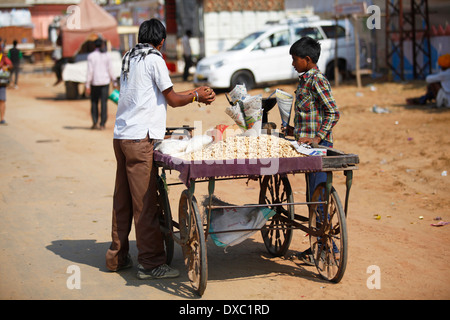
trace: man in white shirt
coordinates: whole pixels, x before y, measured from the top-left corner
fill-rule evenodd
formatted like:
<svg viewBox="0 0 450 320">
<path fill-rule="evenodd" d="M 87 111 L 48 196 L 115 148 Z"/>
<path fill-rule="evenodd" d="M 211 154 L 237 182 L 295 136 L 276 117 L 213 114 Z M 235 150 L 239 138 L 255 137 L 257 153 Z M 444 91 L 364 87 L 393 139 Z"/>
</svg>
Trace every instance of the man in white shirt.
<svg viewBox="0 0 450 320">
<path fill-rule="evenodd" d="M 166 260 L 162 234 L 159 225 L 157 201 L 156 169 L 153 165 L 153 149 L 155 140 L 163 139 L 165 134 L 167 103 L 173 107 L 181 107 L 195 101 L 211 104 L 215 99 L 215 93 L 209 88 L 203 87 L 178 93 L 174 91 L 167 67 L 160 52 L 166 37 L 165 27 L 158 19 L 151 19 L 142 23 L 139 30 L 138 44 L 124 55 L 122 63 L 120 94 L 114 131 L 114 150 L 117 162 L 116 180 L 113 201 L 112 243 L 106 254 L 106 265 L 109 270 L 116 271 L 132 266 L 129 250 L 128 236 L 134 218 L 138 256 L 137 278 L 142 279 L 149 279 L 177 277 L 180 273 L 165 264 Z"/>
<path fill-rule="evenodd" d="M 441 67 L 442 71 L 434 74 L 428 75 L 426 78 L 427 86 L 427 90 L 426 94 L 418 98 L 410 98 L 406 100 L 408 104 L 425 105 L 429 101 L 436 100 L 436 107 L 450 107 L 450 54 L 443 54 L 438 59 L 438 65 Z"/>
<path fill-rule="evenodd" d="M 94 41 L 96 49 L 87 56 L 88 67 L 86 85 L 86 94 L 91 96 L 91 113 L 93 125 L 92 125 L 91 129 L 96 129 L 98 121 L 98 105 L 100 99 L 101 110 L 100 129 L 104 129 L 107 118 L 107 101 L 109 93 L 109 86 L 111 82 L 115 82 L 112 70 L 112 62 L 109 56 L 106 52 L 102 52 L 103 41 L 100 38 Z"/>
<path fill-rule="evenodd" d="M 446 54 L 439 57 L 438 62 L 439 66 L 441 67 L 442 71 L 436 74 L 432 74 L 426 77 L 426 82 L 435 87 L 434 91 L 436 102 L 436 107 L 450 107 L 450 54 Z"/>
</svg>

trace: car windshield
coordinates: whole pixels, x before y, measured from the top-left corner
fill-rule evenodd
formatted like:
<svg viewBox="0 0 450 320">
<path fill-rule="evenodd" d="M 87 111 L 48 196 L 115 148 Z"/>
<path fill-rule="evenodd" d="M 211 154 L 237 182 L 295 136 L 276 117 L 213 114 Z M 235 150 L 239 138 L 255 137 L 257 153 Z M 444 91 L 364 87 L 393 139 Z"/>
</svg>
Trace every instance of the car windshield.
<svg viewBox="0 0 450 320">
<path fill-rule="evenodd" d="M 247 36 L 241 40 L 239 42 L 229 49 L 229 51 L 238 50 L 244 49 L 245 48 L 263 33 L 264 32 L 256 32 Z"/>
</svg>

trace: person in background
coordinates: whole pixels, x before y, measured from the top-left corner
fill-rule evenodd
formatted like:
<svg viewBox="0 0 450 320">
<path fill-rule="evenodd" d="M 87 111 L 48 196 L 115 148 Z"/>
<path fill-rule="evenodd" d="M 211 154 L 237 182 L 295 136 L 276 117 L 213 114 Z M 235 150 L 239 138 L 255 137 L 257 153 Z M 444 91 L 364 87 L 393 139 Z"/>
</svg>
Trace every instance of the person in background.
<svg viewBox="0 0 450 320">
<path fill-rule="evenodd" d="M 100 39 L 95 40 L 95 50 L 89 54 L 87 60 L 88 64 L 88 68 L 86 84 L 86 94 L 90 95 L 91 103 L 91 115 L 93 124 L 91 129 L 98 129 L 98 120 L 99 116 L 98 105 L 100 100 L 101 109 L 100 129 L 105 129 L 105 124 L 107 120 L 107 103 L 109 92 L 109 86 L 112 81 L 116 87 L 116 82 L 113 75 L 112 68 L 112 62 L 107 52 L 103 52 L 102 47 L 104 44 L 103 40 L 99 38 Z"/>
<path fill-rule="evenodd" d="M 438 61 L 441 71 L 435 74 L 428 75 L 426 78 L 426 82 L 429 84 L 428 87 L 433 88 L 432 91 L 435 95 L 434 98 L 436 101 L 436 107 L 445 107 L 450 108 L 450 54 L 446 54 L 439 57 Z"/>
<path fill-rule="evenodd" d="M 187 81 L 189 76 L 189 70 L 192 65 L 193 65 L 191 48 L 190 43 L 190 37 L 192 36 L 192 32 L 188 29 L 182 39 L 183 51 L 183 56 L 185 63 L 183 78 L 184 81 Z"/>
<path fill-rule="evenodd" d="M 63 58 L 62 53 L 62 37 L 63 36 L 59 35 L 56 41 L 56 46 L 52 54 L 52 58 L 55 62 L 53 67 L 52 68 L 52 69 L 55 73 L 57 79 L 53 86 L 55 86 L 62 82 L 63 81 L 62 77 L 62 73 L 63 67 L 67 62 L 68 60 L 67 58 Z"/>
<path fill-rule="evenodd" d="M 23 55 L 21 51 L 17 48 L 17 40 L 13 40 L 13 47 L 9 50 L 8 55 L 8 57 L 11 61 L 13 65 L 12 70 L 11 69 L 13 76 L 14 74 L 14 88 L 18 90 L 18 77 L 20 69 L 20 63 Z"/>
<path fill-rule="evenodd" d="M 407 103 L 413 105 L 425 105 L 429 101 L 436 100 L 436 107 L 446 107 L 450 108 L 450 54 L 446 54 L 438 57 L 438 65 L 442 70 L 437 73 L 426 76 L 427 90 L 426 94 L 418 98 L 410 98 L 406 100 Z"/>
<path fill-rule="evenodd" d="M 6 88 L 7 84 L 0 86 L 0 125 L 5 125 L 7 124 L 5 120 L 6 104 Z M 12 68 L 12 63 L 8 57 L 3 53 L 3 47 L 0 47 L 0 69 L 3 71 L 7 71 Z"/>
<path fill-rule="evenodd" d="M 215 92 L 209 88 L 203 87 L 175 93 L 167 66 L 160 51 L 166 39 L 166 29 L 158 19 L 151 19 L 143 22 L 140 26 L 138 36 L 138 44 L 123 56 L 120 82 L 120 97 L 117 109 L 113 144 L 117 165 L 112 214 L 112 242 L 106 254 L 106 266 L 111 271 L 117 271 L 132 267 L 132 262 L 129 252 L 129 235 L 134 218 L 138 257 L 137 278 L 142 280 L 150 279 L 173 278 L 179 276 L 179 271 L 166 265 L 166 255 L 159 220 L 157 184 L 157 169 L 153 163 L 153 153 L 155 141 L 164 139 L 166 128 L 167 104 L 173 107 L 181 107 L 196 101 L 209 104 L 215 100 Z"/>
</svg>

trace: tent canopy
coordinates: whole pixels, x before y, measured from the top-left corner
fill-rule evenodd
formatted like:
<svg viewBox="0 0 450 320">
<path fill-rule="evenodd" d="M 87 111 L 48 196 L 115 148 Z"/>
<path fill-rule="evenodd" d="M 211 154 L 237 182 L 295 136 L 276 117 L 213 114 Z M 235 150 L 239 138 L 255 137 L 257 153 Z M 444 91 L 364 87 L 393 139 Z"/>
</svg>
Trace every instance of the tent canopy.
<svg viewBox="0 0 450 320">
<path fill-rule="evenodd" d="M 91 0 L 82 0 L 79 5 L 70 6 L 69 9 L 70 14 L 61 21 L 62 47 L 63 57 L 73 57 L 79 50 L 84 42 L 89 39 L 100 34 L 103 39 L 110 41 L 112 48 L 119 48 L 120 44 L 119 36 L 117 30 L 117 22 L 114 17 Z"/>
</svg>

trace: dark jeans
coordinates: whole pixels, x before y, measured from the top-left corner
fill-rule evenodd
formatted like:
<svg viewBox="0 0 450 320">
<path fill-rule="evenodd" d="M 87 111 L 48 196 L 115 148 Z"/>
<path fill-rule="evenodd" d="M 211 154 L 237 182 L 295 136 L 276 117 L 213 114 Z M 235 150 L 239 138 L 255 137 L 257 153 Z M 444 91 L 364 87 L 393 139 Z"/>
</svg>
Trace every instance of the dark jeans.
<svg viewBox="0 0 450 320">
<path fill-rule="evenodd" d="M 327 178 L 327 173 L 325 172 L 319 172 L 315 173 L 308 173 L 304 176 L 307 176 L 307 181 L 309 189 L 309 199 L 311 199 L 314 192 L 314 191 L 319 184 L 323 182 L 326 182 Z M 327 141 L 323 140 L 318 144 L 320 145 L 328 147 L 332 147 L 333 145 Z M 309 184 L 308 182 L 309 179 Z"/>
<path fill-rule="evenodd" d="M 115 188 L 113 198 L 112 225 L 112 243 L 106 254 L 106 264 L 108 269 L 115 270 L 126 263 L 126 258 L 129 251 L 129 241 L 128 237 L 134 220 L 137 247 L 138 251 L 138 261 L 145 269 L 151 269 L 165 263 L 166 259 L 163 238 L 159 222 L 159 209 L 157 205 L 157 169 L 153 164 L 153 156 L 154 140 L 147 138 L 136 140 L 124 140 L 114 139 L 113 143 L 117 166 Z"/>
<path fill-rule="evenodd" d="M 57 60 L 54 65 L 52 69 L 55 73 L 57 78 L 57 81 L 62 81 L 62 70 L 65 63 L 67 63 L 67 60 L 69 59 L 63 58 L 58 60 Z"/>
<path fill-rule="evenodd" d="M 18 78 L 20 69 L 20 65 L 18 64 L 16 65 L 14 65 L 11 71 L 11 81 L 12 79 L 13 74 L 14 76 L 14 85 L 17 85 L 18 82 Z"/>
<path fill-rule="evenodd" d="M 193 66 L 193 62 L 191 56 L 183 55 L 185 63 L 185 66 L 183 76 L 183 80 L 186 81 L 188 80 L 189 74 L 189 68 Z"/>
<path fill-rule="evenodd" d="M 98 121 L 99 112 L 97 107 L 100 99 L 101 111 L 101 115 L 100 126 L 104 126 L 107 120 L 107 101 L 109 93 L 109 85 L 102 86 L 91 86 L 91 113 L 93 124 L 96 125 Z"/>
</svg>

